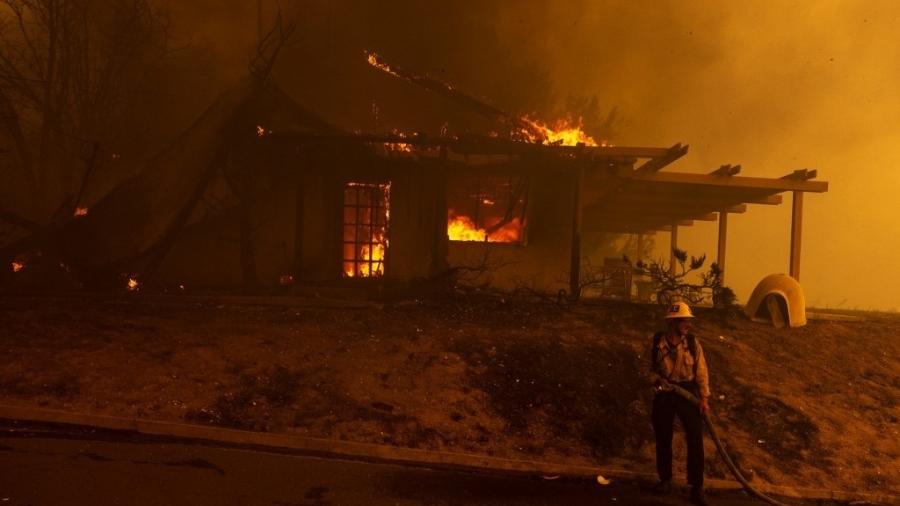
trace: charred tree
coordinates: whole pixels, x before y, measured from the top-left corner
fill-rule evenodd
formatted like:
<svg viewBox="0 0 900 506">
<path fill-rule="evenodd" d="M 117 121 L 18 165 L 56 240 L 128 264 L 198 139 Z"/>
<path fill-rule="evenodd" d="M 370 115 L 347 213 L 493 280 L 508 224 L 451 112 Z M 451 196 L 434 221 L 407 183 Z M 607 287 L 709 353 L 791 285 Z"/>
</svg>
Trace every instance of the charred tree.
<svg viewBox="0 0 900 506">
<path fill-rule="evenodd" d="M 74 163 L 94 141 L 106 143 L 123 135 L 128 129 L 123 127 L 134 119 L 128 109 L 145 99 L 148 77 L 170 53 L 168 43 L 168 20 L 147 0 L 117 2 L 113 0 L 0 0 L 0 19 L 8 20 L 0 34 L 0 127 L 12 139 L 27 193 L 28 214 L 34 217 L 47 217 L 62 201 L 78 191 L 80 163 Z"/>
</svg>

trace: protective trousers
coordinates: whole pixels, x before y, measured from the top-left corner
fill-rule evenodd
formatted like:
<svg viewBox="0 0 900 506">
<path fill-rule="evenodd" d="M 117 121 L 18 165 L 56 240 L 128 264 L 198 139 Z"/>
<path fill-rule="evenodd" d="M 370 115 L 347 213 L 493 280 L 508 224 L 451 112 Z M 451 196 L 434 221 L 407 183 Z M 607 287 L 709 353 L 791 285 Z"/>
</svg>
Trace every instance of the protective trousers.
<svg viewBox="0 0 900 506">
<path fill-rule="evenodd" d="M 688 483 L 696 489 L 702 489 L 704 468 L 703 427 L 702 416 L 698 407 L 686 399 L 672 392 L 663 391 L 654 396 L 652 411 L 652 420 L 656 442 L 656 458 L 658 475 L 661 481 L 672 481 L 672 446 L 674 417 L 677 413 L 686 434 Z M 690 391 L 696 391 L 691 385 L 686 385 Z"/>
</svg>

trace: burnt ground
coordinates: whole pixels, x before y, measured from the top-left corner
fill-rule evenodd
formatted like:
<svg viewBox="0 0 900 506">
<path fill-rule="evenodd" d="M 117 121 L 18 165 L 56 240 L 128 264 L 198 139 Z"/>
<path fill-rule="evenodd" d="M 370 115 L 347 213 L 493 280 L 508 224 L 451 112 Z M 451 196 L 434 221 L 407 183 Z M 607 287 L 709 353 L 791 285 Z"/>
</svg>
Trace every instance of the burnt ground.
<svg viewBox="0 0 900 506">
<path fill-rule="evenodd" d="M 654 466 L 649 413 L 650 389 L 642 374 L 650 334 L 661 324 L 656 307 L 609 303 L 569 307 L 494 299 L 446 303 L 406 302 L 365 309 L 303 307 L 303 301 L 271 301 L 265 304 L 238 303 L 233 299 L 135 296 L 66 298 L 3 297 L 0 301 L 0 324 L 4 330 L 0 350 L 0 402 L 347 440 L 616 467 L 652 472 Z M 863 322 L 814 321 L 804 328 L 780 330 L 717 313 L 701 312 L 695 329 L 711 365 L 714 417 L 734 459 L 750 478 L 774 483 L 862 491 L 900 491 L 900 340 L 900 315 L 869 313 Z M 727 469 L 707 440 L 708 475 L 726 478 Z M 684 466 L 683 440 L 676 436 L 676 459 Z"/>
</svg>

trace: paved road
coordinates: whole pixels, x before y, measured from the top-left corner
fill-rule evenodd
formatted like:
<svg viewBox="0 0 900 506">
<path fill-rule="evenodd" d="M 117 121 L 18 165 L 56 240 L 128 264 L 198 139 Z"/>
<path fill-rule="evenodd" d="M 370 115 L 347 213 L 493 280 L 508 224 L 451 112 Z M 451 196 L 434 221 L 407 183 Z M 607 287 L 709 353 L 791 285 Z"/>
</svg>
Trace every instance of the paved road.
<svg viewBox="0 0 900 506">
<path fill-rule="evenodd" d="M 185 444 L 149 443 L 16 436 L 0 438 L 0 506 L 15 505 L 263 505 L 272 506 L 403 505 L 652 505 L 665 506 L 688 504 L 684 497 L 655 498 L 635 485 L 613 483 L 605 487 L 594 484 L 489 476 L 378 464 L 332 460 Z M 713 504 L 733 506 L 761 504 L 732 493 L 711 497 Z"/>
</svg>

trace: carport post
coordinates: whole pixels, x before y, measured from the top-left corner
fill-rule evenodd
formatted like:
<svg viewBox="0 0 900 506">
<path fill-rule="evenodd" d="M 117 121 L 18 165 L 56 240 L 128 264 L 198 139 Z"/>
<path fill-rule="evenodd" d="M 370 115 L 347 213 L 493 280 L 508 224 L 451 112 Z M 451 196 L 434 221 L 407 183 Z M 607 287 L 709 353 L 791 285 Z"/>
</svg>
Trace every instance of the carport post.
<svg viewBox="0 0 900 506">
<path fill-rule="evenodd" d="M 727 222 L 728 214 L 725 210 L 718 212 L 718 241 L 717 264 L 719 268 L 721 281 L 724 286 L 725 280 L 725 265 L 726 253 L 727 231 Z"/>
<path fill-rule="evenodd" d="M 803 191 L 793 191 L 792 204 L 791 238 L 790 247 L 790 268 L 789 272 L 791 277 L 798 281 L 800 280 L 800 261 L 801 247 L 802 225 Z"/>
<path fill-rule="evenodd" d="M 670 276 L 675 276 L 675 262 L 676 264 L 675 250 L 677 249 L 678 239 L 678 225 L 672 223 L 671 227 L 670 242 L 670 259 L 669 272 Z"/>
</svg>

